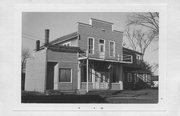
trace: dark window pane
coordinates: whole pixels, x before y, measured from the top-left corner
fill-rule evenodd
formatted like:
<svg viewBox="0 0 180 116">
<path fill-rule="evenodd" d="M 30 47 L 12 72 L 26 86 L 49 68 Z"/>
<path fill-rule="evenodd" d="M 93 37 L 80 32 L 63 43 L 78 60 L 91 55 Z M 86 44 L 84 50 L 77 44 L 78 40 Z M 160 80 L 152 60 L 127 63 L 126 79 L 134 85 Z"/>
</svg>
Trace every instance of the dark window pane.
<svg viewBox="0 0 180 116">
<path fill-rule="evenodd" d="M 89 53 L 92 54 L 93 52 L 93 38 L 89 38 Z"/>
<path fill-rule="evenodd" d="M 71 69 L 64 69 L 60 68 L 59 71 L 59 82 L 71 82 Z"/>
<path fill-rule="evenodd" d="M 99 40 L 99 44 L 100 43 L 104 44 L 104 40 Z"/>
</svg>

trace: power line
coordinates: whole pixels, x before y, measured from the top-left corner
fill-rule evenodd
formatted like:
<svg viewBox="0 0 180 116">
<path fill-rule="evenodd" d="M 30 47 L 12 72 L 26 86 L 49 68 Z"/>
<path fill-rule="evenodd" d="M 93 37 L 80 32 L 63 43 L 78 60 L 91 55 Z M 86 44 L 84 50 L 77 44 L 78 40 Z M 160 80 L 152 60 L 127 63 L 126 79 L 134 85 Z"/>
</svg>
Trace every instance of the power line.
<svg viewBox="0 0 180 116">
<path fill-rule="evenodd" d="M 23 37 L 22 35 L 22 38 L 29 39 L 35 41 L 37 40 L 35 39 L 34 39 L 27 37 Z"/>
<path fill-rule="evenodd" d="M 33 37 L 34 38 L 43 39 L 43 38 L 33 35 L 25 33 L 22 33 L 23 35 Z"/>
</svg>

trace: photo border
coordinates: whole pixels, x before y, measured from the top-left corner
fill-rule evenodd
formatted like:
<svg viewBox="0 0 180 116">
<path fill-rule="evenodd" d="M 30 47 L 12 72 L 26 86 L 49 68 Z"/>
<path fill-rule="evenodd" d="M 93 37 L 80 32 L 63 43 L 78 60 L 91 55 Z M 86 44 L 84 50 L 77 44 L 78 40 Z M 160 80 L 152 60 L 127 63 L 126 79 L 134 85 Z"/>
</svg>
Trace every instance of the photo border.
<svg viewBox="0 0 180 116">
<path fill-rule="evenodd" d="M 14 45 L 16 56 L 15 54 L 16 67 L 16 77 L 13 82 L 14 90 L 13 89 L 14 95 L 13 110 L 18 111 L 26 110 L 31 111 L 35 111 L 44 110 L 48 111 L 71 110 L 108 110 L 131 111 L 167 111 L 166 86 L 167 82 L 166 81 L 166 75 L 167 49 L 166 45 L 167 37 L 167 18 L 166 13 L 167 8 L 166 4 L 156 4 L 152 5 L 144 4 L 122 4 L 124 5 L 116 4 L 103 4 L 85 5 L 79 4 L 81 5 L 73 4 L 66 5 L 56 4 L 49 4 L 51 5 L 43 4 L 38 4 L 34 5 L 28 4 L 16 4 L 14 8 L 14 21 L 16 22 L 14 26 Z M 76 103 L 70 104 L 58 103 L 54 104 L 48 103 L 49 104 L 43 103 L 21 103 L 21 77 L 21 69 L 21 64 L 20 66 L 22 39 L 18 38 L 21 38 L 22 28 L 22 12 L 155 12 L 155 11 L 160 13 L 159 25 L 160 29 L 159 36 L 159 87 L 159 96 L 158 101 L 160 101 L 156 104 L 134 104 L 136 103 L 130 104 L 126 104 L 122 103 L 116 104 L 95 104 L 91 103 L 87 104 L 74 104 Z"/>
</svg>

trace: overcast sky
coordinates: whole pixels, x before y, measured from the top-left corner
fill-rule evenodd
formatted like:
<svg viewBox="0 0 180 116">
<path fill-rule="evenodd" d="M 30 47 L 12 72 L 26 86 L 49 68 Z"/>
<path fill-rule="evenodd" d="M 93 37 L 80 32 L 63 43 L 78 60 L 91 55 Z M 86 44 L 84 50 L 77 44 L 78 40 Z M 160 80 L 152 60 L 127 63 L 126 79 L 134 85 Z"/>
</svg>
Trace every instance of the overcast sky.
<svg viewBox="0 0 180 116">
<path fill-rule="evenodd" d="M 27 48 L 31 50 L 35 49 L 35 41 L 39 39 L 43 44 L 44 42 L 44 30 L 46 29 L 50 29 L 50 41 L 67 34 L 77 31 L 77 22 L 81 22 L 89 24 L 89 20 L 90 18 L 94 18 L 114 23 L 113 28 L 115 30 L 123 31 L 125 30 L 125 26 L 127 23 L 127 16 L 131 14 L 129 13 L 123 13 L 115 12 L 101 13 L 103 12 L 97 13 L 99 12 L 91 13 L 82 13 L 84 12 L 78 13 L 70 13 L 64 12 L 66 13 L 60 12 L 52 13 L 39 13 L 37 12 L 33 13 L 27 12 L 29 13 L 25 12 L 22 15 L 22 46 L 23 48 Z M 152 43 L 147 50 L 147 51 L 144 58 L 145 60 L 151 63 L 158 63 L 158 50 L 154 51 L 154 49 L 156 49 L 158 45 L 157 41 L 156 43 Z"/>
</svg>

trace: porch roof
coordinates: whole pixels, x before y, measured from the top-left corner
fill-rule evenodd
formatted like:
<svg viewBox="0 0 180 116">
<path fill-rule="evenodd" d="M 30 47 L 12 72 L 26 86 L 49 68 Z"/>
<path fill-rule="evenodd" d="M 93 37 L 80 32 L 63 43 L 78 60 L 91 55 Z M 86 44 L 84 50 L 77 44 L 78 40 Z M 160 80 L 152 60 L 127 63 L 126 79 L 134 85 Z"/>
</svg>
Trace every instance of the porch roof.
<svg viewBox="0 0 180 116">
<path fill-rule="evenodd" d="M 143 70 L 138 70 L 134 71 L 130 71 L 133 73 L 137 73 L 146 74 L 150 74 L 150 72 Z"/>
</svg>

